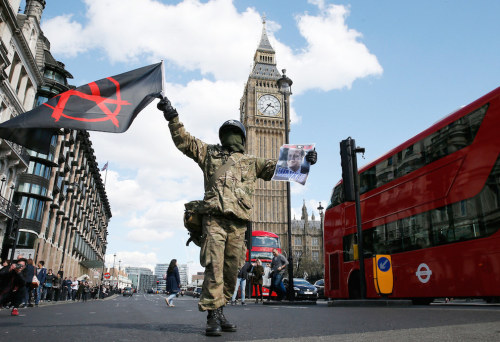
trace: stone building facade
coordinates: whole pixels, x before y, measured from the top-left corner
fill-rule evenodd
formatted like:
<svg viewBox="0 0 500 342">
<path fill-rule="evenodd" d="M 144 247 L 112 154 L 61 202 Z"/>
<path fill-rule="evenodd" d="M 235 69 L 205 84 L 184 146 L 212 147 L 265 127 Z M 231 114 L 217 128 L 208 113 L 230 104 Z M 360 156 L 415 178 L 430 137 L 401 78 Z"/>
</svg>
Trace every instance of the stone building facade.
<svg viewBox="0 0 500 342">
<path fill-rule="evenodd" d="M 289 108 L 284 108 L 284 97 L 279 91 L 277 81 L 281 76 L 277 68 L 275 52 L 269 41 L 265 26 L 265 20 L 263 20 L 263 27 L 260 41 L 254 56 L 254 64 L 245 86 L 243 95 L 240 101 L 240 119 L 247 131 L 247 138 L 246 147 L 247 153 L 264 158 L 279 158 L 279 148 L 285 143 L 285 120 L 289 120 L 289 115 L 285 119 L 285 113 L 290 113 Z M 287 196 L 286 183 L 274 181 L 268 182 L 258 179 L 253 201 L 253 207 L 252 230 L 261 230 L 273 232 L 279 235 L 283 248 L 286 244 L 287 222 Z M 271 109 L 261 105 L 268 100 L 276 104 Z"/>
<path fill-rule="evenodd" d="M 42 154 L 16 146 L 5 140 L 0 140 L 0 231 L 0 237 L 8 236 L 9 225 L 14 216 L 7 210 L 2 210 L 4 202 L 11 211 L 15 203 L 18 207 L 18 237 L 16 248 L 26 251 L 36 261 L 45 261 L 46 266 L 54 271 L 63 271 L 65 276 L 78 276 L 102 269 L 107 241 L 107 226 L 112 214 L 88 133 L 84 131 L 60 130 L 58 134 L 53 136 L 48 154 Z M 43 103 L 52 97 L 71 88 L 67 81 L 71 76 L 62 63 L 55 60 L 50 53 L 50 43 L 40 28 L 40 22 L 45 6 L 45 0 L 27 0 L 24 13 L 17 13 L 21 0 L 0 0 L 0 99 L 1 121 L 5 121 Z M 1 258 L 6 258 L 13 241 L 8 238 L 2 242 Z"/>
<path fill-rule="evenodd" d="M 43 83 L 43 77 L 35 58 L 37 52 L 38 38 L 41 33 L 39 22 L 41 11 L 29 1 L 30 7 L 26 9 L 26 14 L 17 14 L 21 0 L 0 0 L 0 123 L 7 120 L 34 107 L 37 88 Z M 9 244 L 4 238 L 9 236 L 14 215 L 17 211 L 12 201 L 15 187 L 19 176 L 27 169 L 29 162 L 29 156 L 24 148 L 9 141 L 0 138 L 0 247 Z M 2 252 L 2 258 L 7 258 L 8 250 Z"/>
<path fill-rule="evenodd" d="M 324 251 L 323 236 L 323 228 L 324 216 L 323 209 L 320 204 L 318 208 L 319 212 L 319 220 L 317 220 L 313 212 L 310 220 L 305 202 L 302 208 L 302 214 L 300 220 L 294 218 L 291 223 L 292 229 L 292 246 L 295 275 L 298 277 L 304 277 L 304 271 L 307 275 L 317 277 L 324 274 L 324 266 L 323 255 Z"/>
</svg>

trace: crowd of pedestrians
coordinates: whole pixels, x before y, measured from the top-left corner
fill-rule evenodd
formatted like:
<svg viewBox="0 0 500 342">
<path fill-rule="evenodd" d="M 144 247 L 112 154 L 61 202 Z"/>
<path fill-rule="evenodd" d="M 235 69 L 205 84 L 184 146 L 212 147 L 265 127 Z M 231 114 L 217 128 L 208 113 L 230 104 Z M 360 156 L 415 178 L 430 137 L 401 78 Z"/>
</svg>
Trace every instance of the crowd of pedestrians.
<svg viewBox="0 0 500 342">
<path fill-rule="evenodd" d="M 0 266 L 0 309 L 11 309 L 11 315 L 15 316 L 19 315 L 18 308 L 29 307 L 37 307 L 41 301 L 45 303 L 63 301 L 80 301 L 85 302 L 90 299 L 102 299 L 114 292 L 113 288 L 105 285 L 94 285 L 85 278 L 80 279 L 76 277 L 72 279 L 69 277 L 62 277 L 62 271 L 54 274 L 52 269 L 46 269 L 44 261 L 39 261 L 36 267 L 32 259 L 26 259 L 21 256 L 11 262 L 3 261 Z"/>
</svg>

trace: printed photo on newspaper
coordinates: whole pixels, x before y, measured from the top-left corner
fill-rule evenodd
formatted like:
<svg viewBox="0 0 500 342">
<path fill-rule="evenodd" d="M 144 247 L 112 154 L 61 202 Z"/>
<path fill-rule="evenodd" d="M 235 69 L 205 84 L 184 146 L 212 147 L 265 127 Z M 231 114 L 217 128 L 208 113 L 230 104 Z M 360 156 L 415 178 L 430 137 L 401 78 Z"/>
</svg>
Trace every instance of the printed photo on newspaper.
<svg viewBox="0 0 500 342">
<path fill-rule="evenodd" d="M 315 144 L 296 145 L 286 144 L 281 147 L 278 162 L 272 180 L 283 181 L 294 181 L 304 185 L 307 179 L 310 167 L 310 163 L 306 161 L 305 155 L 310 151 L 314 149 Z"/>
</svg>

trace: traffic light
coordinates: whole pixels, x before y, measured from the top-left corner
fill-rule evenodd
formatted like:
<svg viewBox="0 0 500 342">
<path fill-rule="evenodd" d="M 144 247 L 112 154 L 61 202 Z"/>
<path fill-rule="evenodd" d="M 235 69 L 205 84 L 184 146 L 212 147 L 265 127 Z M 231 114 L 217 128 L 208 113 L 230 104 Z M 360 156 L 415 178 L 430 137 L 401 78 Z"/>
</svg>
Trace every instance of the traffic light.
<svg viewBox="0 0 500 342">
<path fill-rule="evenodd" d="M 355 186 L 353 158 L 355 158 L 355 140 L 350 138 L 340 141 L 340 149 L 341 161 L 344 197 L 345 201 L 355 201 Z"/>
</svg>

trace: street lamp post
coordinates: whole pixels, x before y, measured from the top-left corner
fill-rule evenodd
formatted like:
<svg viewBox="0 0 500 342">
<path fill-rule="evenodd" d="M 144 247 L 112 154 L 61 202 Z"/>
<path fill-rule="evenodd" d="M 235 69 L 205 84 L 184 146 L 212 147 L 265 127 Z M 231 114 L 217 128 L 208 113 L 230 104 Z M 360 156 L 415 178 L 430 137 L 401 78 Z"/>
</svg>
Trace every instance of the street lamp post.
<svg viewBox="0 0 500 342">
<path fill-rule="evenodd" d="M 119 265 L 118 280 L 118 288 L 120 288 L 120 280 L 121 264 L 121 260 L 119 260 Z"/>
<path fill-rule="evenodd" d="M 1 183 L 0 192 L 0 196 L 2 193 L 3 187 L 6 180 L 6 177 L 4 176 L 2 176 L 1 180 L 0 178 L 2 185 Z"/>
<path fill-rule="evenodd" d="M 9 202 L 12 202 L 14 192 L 15 186 L 13 183 L 10 187 L 10 189 L 11 189 Z"/>
<path fill-rule="evenodd" d="M 290 181 L 286 182 L 287 194 L 287 227 L 288 249 L 288 272 L 289 276 L 287 294 L 288 300 L 292 301 L 294 300 L 293 267 L 292 237 L 291 224 L 291 204 L 290 185 Z M 280 93 L 283 94 L 284 103 L 285 135 L 285 143 L 289 145 L 289 121 L 288 104 L 289 98 L 292 93 L 291 90 L 292 80 L 286 76 L 286 69 L 282 69 L 282 77 L 277 81 Z"/>
<path fill-rule="evenodd" d="M 317 208 L 319 212 L 320 218 L 320 225 L 321 229 L 323 229 L 323 225 L 324 213 L 323 214 L 324 207 L 322 207 L 321 202 L 319 202 L 319 206 Z"/>
<path fill-rule="evenodd" d="M 114 253 L 113 268 L 113 283 L 116 279 L 115 264 L 116 254 L 117 253 Z"/>
</svg>

